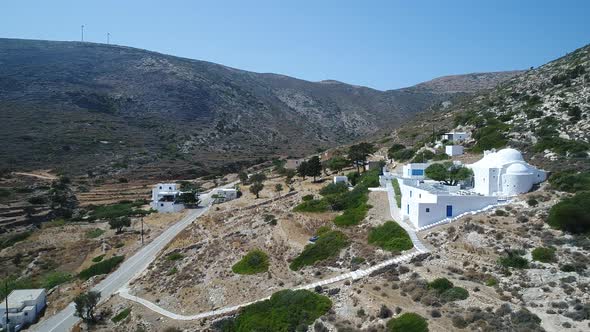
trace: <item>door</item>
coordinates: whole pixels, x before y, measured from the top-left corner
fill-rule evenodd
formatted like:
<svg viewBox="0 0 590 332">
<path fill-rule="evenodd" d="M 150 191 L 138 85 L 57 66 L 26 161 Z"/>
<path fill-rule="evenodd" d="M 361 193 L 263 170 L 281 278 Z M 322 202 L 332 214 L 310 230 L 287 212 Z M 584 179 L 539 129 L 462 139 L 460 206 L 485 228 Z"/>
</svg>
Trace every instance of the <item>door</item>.
<svg viewBox="0 0 590 332">
<path fill-rule="evenodd" d="M 452 210 L 453 210 L 452 205 L 447 205 L 446 208 L 446 215 L 447 217 L 451 217 L 453 213 Z"/>
</svg>

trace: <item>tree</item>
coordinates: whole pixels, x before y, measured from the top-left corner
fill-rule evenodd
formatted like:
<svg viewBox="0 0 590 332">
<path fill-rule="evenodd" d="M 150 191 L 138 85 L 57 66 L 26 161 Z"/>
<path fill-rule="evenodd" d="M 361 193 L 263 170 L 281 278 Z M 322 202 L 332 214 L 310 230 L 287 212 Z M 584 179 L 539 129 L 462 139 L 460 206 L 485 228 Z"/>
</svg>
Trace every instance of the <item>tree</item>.
<svg viewBox="0 0 590 332">
<path fill-rule="evenodd" d="M 294 189 L 292 186 L 293 182 L 293 178 L 296 174 L 295 170 L 290 169 L 286 171 L 285 176 L 285 183 L 289 189 L 289 191 L 293 191 Z"/>
<path fill-rule="evenodd" d="M 116 229 L 116 233 L 121 233 L 121 232 L 124 227 L 128 227 L 131 226 L 131 221 L 129 217 L 123 216 L 124 217 L 114 218 L 109 220 L 109 225 L 111 229 Z"/>
<path fill-rule="evenodd" d="M 363 142 L 355 145 L 353 145 L 349 148 L 348 155 L 349 159 L 356 165 L 357 169 L 357 173 L 360 173 L 360 166 L 365 166 L 366 162 L 368 156 L 376 152 L 376 149 L 374 145 L 370 143 Z"/>
<path fill-rule="evenodd" d="M 590 192 L 585 191 L 575 194 L 573 197 L 565 198 L 551 208 L 546 222 L 552 227 L 568 232 L 582 234 L 590 231 Z"/>
<path fill-rule="evenodd" d="M 94 311 L 101 297 L 100 292 L 92 291 L 88 291 L 90 292 L 80 294 L 74 298 L 75 310 L 75 315 L 83 320 L 87 322 L 95 322 L 96 320 L 94 315 Z"/>
<path fill-rule="evenodd" d="M 238 175 L 240 182 L 245 183 L 247 183 L 248 179 L 248 174 L 244 171 L 240 171 L 238 174 Z"/>
<path fill-rule="evenodd" d="M 264 182 L 267 178 L 265 174 L 260 172 L 261 173 L 256 173 L 250 176 L 249 181 L 252 183 L 260 183 Z"/>
<path fill-rule="evenodd" d="M 322 170 L 322 166 L 320 160 L 318 156 L 313 156 L 307 163 L 306 171 L 306 175 L 314 177 L 313 178 L 314 183 L 316 181 L 316 177 L 321 175 Z"/>
<path fill-rule="evenodd" d="M 405 149 L 405 146 L 401 144 L 397 143 L 395 144 L 393 144 L 388 150 L 388 156 L 390 159 L 394 159 L 393 155 L 397 152 Z"/>
<path fill-rule="evenodd" d="M 458 182 L 470 178 L 473 174 L 471 170 L 461 165 L 455 165 L 451 162 L 444 163 L 438 163 L 430 165 L 425 171 L 425 175 L 433 180 L 440 181 L 444 182 L 444 184 L 453 186 L 458 184 Z"/>
<path fill-rule="evenodd" d="M 275 190 L 277 193 L 278 191 L 279 197 L 281 193 L 283 189 L 283 188 L 282 184 L 276 184 L 275 186 Z"/>
<path fill-rule="evenodd" d="M 341 172 L 344 168 L 350 164 L 350 162 L 346 159 L 340 156 L 336 156 L 331 159 L 327 162 L 327 167 L 334 171 L 339 172 Z"/>
<path fill-rule="evenodd" d="M 249 189 L 252 194 L 256 195 L 257 200 L 259 198 L 259 194 L 262 190 L 264 187 L 263 183 L 259 182 L 256 182 L 252 184 Z"/>
<path fill-rule="evenodd" d="M 300 164 L 297 168 L 297 174 L 305 180 L 306 175 L 308 175 L 308 171 L 307 170 L 308 166 L 308 162 L 306 161 L 304 161 L 300 163 Z"/>
<path fill-rule="evenodd" d="M 199 198 L 199 195 L 197 191 L 193 190 L 185 192 L 182 192 L 179 196 L 179 201 L 186 205 L 194 205 L 198 206 L 201 201 Z"/>
</svg>

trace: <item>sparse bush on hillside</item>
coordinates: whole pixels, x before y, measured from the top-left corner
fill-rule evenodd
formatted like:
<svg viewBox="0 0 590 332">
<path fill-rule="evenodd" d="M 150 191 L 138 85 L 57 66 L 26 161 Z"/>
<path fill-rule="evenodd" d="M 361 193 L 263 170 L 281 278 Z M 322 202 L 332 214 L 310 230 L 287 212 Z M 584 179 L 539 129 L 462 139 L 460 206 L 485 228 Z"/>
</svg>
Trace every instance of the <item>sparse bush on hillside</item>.
<svg viewBox="0 0 590 332">
<path fill-rule="evenodd" d="M 403 162 L 411 159 L 415 154 L 415 150 L 414 150 L 410 148 L 405 148 L 403 149 L 395 152 L 391 154 L 391 157 L 397 162 Z"/>
<path fill-rule="evenodd" d="M 506 256 L 499 259 L 498 263 L 502 266 L 505 267 L 510 267 L 518 269 L 525 269 L 529 267 L 529 263 L 527 259 L 521 256 L 518 252 L 512 251 L 508 251 Z"/>
<path fill-rule="evenodd" d="M 546 222 L 552 227 L 573 233 L 584 233 L 590 231 L 590 192 L 581 192 L 570 198 L 566 198 L 552 207 Z"/>
<path fill-rule="evenodd" d="M 388 332 L 428 332 L 428 323 L 426 319 L 419 315 L 415 313 L 405 313 L 397 317 L 390 319 L 387 323 L 387 328 Z"/>
<path fill-rule="evenodd" d="M 92 265 L 86 269 L 82 270 L 79 274 L 80 279 L 86 280 L 96 275 L 107 274 L 113 270 L 124 260 L 124 256 L 115 256 L 111 258 Z"/>
<path fill-rule="evenodd" d="M 564 191 L 574 193 L 579 191 L 590 190 L 590 172 L 577 173 L 573 171 L 562 171 L 564 172 L 553 173 L 549 178 L 549 182 L 552 188 L 559 191 Z"/>
<path fill-rule="evenodd" d="M 342 183 L 332 183 L 320 189 L 320 194 L 323 196 L 333 195 L 336 194 L 340 194 L 348 192 L 348 187 L 346 184 Z"/>
<path fill-rule="evenodd" d="M 319 236 L 318 240 L 315 243 L 306 245 L 302 253 L 291 262 L 290 267 L 293 270 L 300 270 L 303 266 L 312 265 L 317 262 L 335 256 L 339 254 L 340 250 L 348 245 L 347 237 L 342 233 L 338 231 L 328 231 Z"/>
<path fill-rule="evenodd" d="M 542 262 L 546 263 L 553 262 L 555 259 L 555 248 L 551 248 L 540 247 L 536 248 L 532 251 L 532 256 L 533 260 Z"/>
<path fill-rule="evenodd" d="M 393 144 L 388 150 L 388 157 L 391 159 L 395 158 L 393 157 L 394 153 L 395 153 L 404 149 L 405 149 L 405 146 L 401 144 Z"/>
<path fill-rule="evenodd" d="M 323 315 L 331 308 L 332 304 L 329 298 L 306 290 L 283 290 L 273 294 L 270 299 L 249 305 L 242 309 L 239 314 L 235 319 L 224 322 L 222 331 L 227 332 L 273 331 L 307 331 L 308 326 L 312 324 L 316 319 Z"/>
<path fill-rule="evenodd" d="M 390 251 L 395 251 L 397 252 L 407 250 L 413 248 L 413 244 L 409 236 L 405 230 L 394 221 L 387 221 L 382 225 L 371 229 L 368 238 L 368 242 L 381 248 Z"/>
<path fill-rule="evenodd" d="M 267 254 L 260 250 L 256 249 L 251 251 L 247 254 L 238 262 L 231 268 L 234 273 L 248 275 L 255 274 L 268 271 L 269 265 L 269 259 Z"/>
<path fill-rule="evenodd" d="M 298 212 L 311 212 L 315 213 L 322 212 L 326 212 L 329 207 L 328 203 L 324 200 L 317 200 L 311 199 L 313 200 L 304 201 L 293 209 L 293 211 Z"/>
</svg>

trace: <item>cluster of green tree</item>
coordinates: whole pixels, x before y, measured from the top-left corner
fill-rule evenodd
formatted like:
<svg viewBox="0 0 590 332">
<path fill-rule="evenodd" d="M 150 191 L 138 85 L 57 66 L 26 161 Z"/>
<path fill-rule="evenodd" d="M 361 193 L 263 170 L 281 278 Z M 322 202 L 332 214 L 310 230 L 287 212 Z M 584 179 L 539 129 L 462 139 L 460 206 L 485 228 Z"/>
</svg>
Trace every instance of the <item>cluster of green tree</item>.
<svg viewBox="0 0 590 332">
<path fill-rule="evenodd" d="M 351 165 L 351 161 L 341 156 L 335 156 L 326 162 L 325 166 L 331 170 L 333 171 L 340 172 L 345 168 Z"/>
<path fill-rule="evenodd" d="M 151 213 L 151 211 L 147 211 L 140 208 L 147 203 L 145 200 L 137 200 L 135 201 L 123 201 L 116 204 L 104 205 L 92 207 L 92 209 L 89 214 L 90 220 L 103 219 L 114 219 L 122 217 L 126 217 L 143 216 Z"/>
<path fill-rule="evenodd" d="M 348 152 L 348 157 L 351 162 L 355 165 L 357 169 L 357 173 L 360 173 L 360 168 L 365 166 L 369 156 L 377 151 L 377 148 L 371 143 L 364 142 L 354 145 L 350 146 Z"/>
<path fill-rule="evenodd" d="M 388 150 L 388 156 L 390 159 L 394 159 L 395 161 L 400 162 L 406 161 L 412 159 L 414 156 L 416 152 L 414 149 L 410 148 L 406 148 L 404 145 L 400 144 L 393 144 Z"/>
<path fill-rule="evenodd" d="M 247 179 L 247 183 L 250 183 L 250 186 L 249 191 L 256 196 L 257 200 L 258 199 L 261 191 L 263 190 L 264 186 L 263 182 L 267 179 L 266 175 L 264 173 L 260 172 L 258 173 L 252 174 L 249 178 L 246 175 Z"/>
<path fill-rule="evenodd" d="M 312 176 L 315 183 L 317 177 L 320 176 L 323 168 L 318 156 L 314 156 L 307 161 L 303 161 L 298 167 L 297 170 L 297 174 L 303 178 L 304 180 L 306 176 Z"/>
<path fill-rule="evenodd" d="M 55 216 L 58 217 L 71 218 L 73 211 L 77 206 L 78 202 L 75 196 L 70 188 L 71 180 L 67 177 L 62 176 L 59 179 L 52 182 L 51 187 L 48 194 L 51 208 L 54 212 Z"/>
<path fill-rule="evenodd" d="M 317 262 L 338 255 L 341 249 L 348 245 L 347 237 L 342 232 L 336 231 L 328 231 L 318 235 L 319 236 L 315 243 L 306 245 L 302 253 L 291 262 L 290 269 L 296 271 L 305 266 L 312 265 Z"/>
<path fill-rule="evenodd" d="M 425 170 L 425 175 L 432 180 L 441 181 L 446 185 L 455 186 L 461 181 L 467 180 L 473 176 L 472 170 L 462 165 L 456 165 L 451 162 L 446 162 L 442 163 L 435 163 L 429 166 Z"/>
<path fill-rule="evenodd" d="M 574 193 L 579 191 L 590 190 L 590 172 L 563 171 L 550 175 L 549 182 L 552 188 L 559 191 L 563 191 L 567 192 Z"/>
<path fill-rule="evenodd" d="M 573 197 L 563 199 L 552 207 L 549 212 L 547 222 L 551 227 L 576 234 L 582 234 L 590 231 L 590 191 L 577 192 Z"/>
<path fill-rule="evenodd" d="M 409 236 L 405 230 L 394 221 L 387 221 L 382 225 L 371 229 L 368 238 L 368 242 L 385 250 L 399 252 L 413 248 L 413 244 Z"/>
<path fill-rule="evenodd" d="M 75 315 L 80 318 L 87 323 L 96 322 L 95 310 L 100 300 L 101 296 L 100 292 L 92 291 L 87 292 L 79 294 L 74 298 L 75 310 Z"/>
<path fill-rule="evenodd" d="M 8 234 L 0 238 L 0 250 L 10 247 L 17 243 L 25 240 L 32 235 L 33 231 L 26 231 L 12 234 Z"/>
<path fill-rule="evenodd" d="M 113 256 L 113 257 L 94 264 L 87 268 L 83 270 L 79 273 L 79 278 L 85 280 L 86 280 L 96 275 L 107 274 L 114 270 L 124 259 L 124 256 Z"/>
<path fill-rule="evenodd" d="M 248 275 L 255 274 L 268 271 L 269 265 L 269 259 L 267 254 L 261 250 L 256 249 L 249 252 L 238 262 L 232 266 L 232 270 L 234 273 Z"/>
<path fill-rule="evenodd" d="M 397 317 L 390 319 L 387 323 L 387 332 L 429 332 L 428 323 L 426 319 L 419 315 L 415 313 L 405 313 Z"/>
<path fill-rule="evenodd" d="M 440 152 L 435 153 L 429 150 L 425 149 L 415 155 L 411 162 L 414 163 L 423 163 L 432 160 L 437 161 L 446 160 L 450 158 L 446 153 Z"/>
<path fill-rule="evenodd" d="M 473 136 L 476 142 L 472 149 L 474 152 L 478 152 L 480 153 L 486 150 L 502 148 L 507 144 L 508 140 L 506 133 L 510 128 L 510 126 L 495 118 L 486 118 L 484 125 L 476 129 Z"/>
<path fill-rule="evenodd" d="M 329 298 L 306 290 L 283 290 L 273 294 L 270 299 L 252 304 L 245 307 L 240 311 L 237 317 L 222 320 L 216 323 L 215 328 L 220 331 L 227 332 L 273 331 L 307 331 L 308 327 L 318 318 L 328 312 L 332 305 L 332 303 Z"/>
<path fill-rule="evenodd" d="M 347 226 L 356 225 L 362 221 L 366 216 L 367 212 L 370 207 L 368 204 L 368 187 L 379 187 L 379 170 L 372 170 L 364 173 L 362 175 L 352 191 L 349 191 L 340 195 L 331 195 L 326 198 L 333 208 L 336 207 L 343 209 L 343 214 L 335 217 L 334 223 L 339 226 Z"/>
<path fill-rule="evenodd" d="M 450 302 L 459 300 L 463 300 L 468 298 L 469 294 L 467 290 L 461 287 L 456 287 L 452 282 L 445 278 L 437 278 L 428 284 L 428 288 L 435 291 L 436 296 L 443 302 Z"/>
</svg>

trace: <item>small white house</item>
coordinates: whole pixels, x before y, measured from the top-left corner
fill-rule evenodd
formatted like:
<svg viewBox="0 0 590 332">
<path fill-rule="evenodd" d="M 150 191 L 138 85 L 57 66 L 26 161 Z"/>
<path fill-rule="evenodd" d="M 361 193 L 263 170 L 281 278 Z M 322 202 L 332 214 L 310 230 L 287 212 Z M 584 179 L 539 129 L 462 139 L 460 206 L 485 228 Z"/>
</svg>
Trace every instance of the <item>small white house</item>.
<svg viewBox="0 0 590 332">
<path fill-rule="evenodd" d="M 449 132 L 447 133 L 446 133 L 441 136 L 441 140 L 446 140 L 450 141 L 459 142 L 467 140 L 470 136 L 469 133 L 465 132 Z"/>
<path fill-rule="evenodd" d="M 226 202 L 237 198 L 237 189 L 227 188 L 221 188 L 217 190 L 216 191 L 216 197 L 215 202 L 218 203 Z"/>
<path fill-rule="evenodd" d="M 45 289 L 23 289 L 19 290 L 14 290 L 8 295 L 7 302 L 7 309 L 4 300 L 0 308 L 0 328 L 7 330 L 6 313 L 8 308 L 8 325 L 11 331 L 18 331 L 36 322 L 40 314 L 46 306 L 47 297 Z"/>
<path fill-rule="evenodd" d="M 435 181 L 423 181 L 412 179 L 404 179 L 400 182 L 401 198 L 401 214 L 402 218 L 408 218 L 413 225 L 418 228 L 423 227 L 448 218 L 453 218 L 466 212 L 479 210 L 498 203 L 497 197 L 479 195 L 469 191 L 461 190 L 459 186 L 447 186 L 440 184 Z"/>
<path fill-rule="evenodd" d="M 152 192 L 152 198 L 151 207 L 161 213 L 181 212 L 184 208 L 184 204 L 178 202 L 178 198 L 181 192 L 178 189 L 176 183 L 159 183 L 153 187 Z"/>
<path fill-rule="evenodd" d="M 335 184 L 341 183 L 348 184 L 348 177 L 346 176 L 334 176 L 333 181 L 334 185 Z"/>
<path fill-rule="evenodd" d="M 452 157 L 454 156 L 463 155 L 464 151 L 464 150 L 463 146 L 459 145 L 448 145 L 446 146 L 445 147 L 445 153 L 450 156 Z"/>
<path fill-rule="evenodd" d="M 296 169 L 306 160 L 301 158 L 302 159 L 287 159 L 284 168 L 287 169 Z"/>
<path fill-rule="evenodd" d="M 524 161 L 522 154 L 517 150 L 508 148 L 497 151 L 493 150 L 484 152 L 484 156 L 481 160 L 466 166 L 473 170 L 474 174 L 474 191 L 483 195 L 500 196 L 513 196 L 530 191 L 534 185 L 546 180 L 547 176 L 546 171 L 538 169 Z"/>
<path fill-rule="evenodd" d="M 411 163 L 404 165 L 402 168 L 402 176 L 403 178 L 414 179 L 419 179 L 421 180 L 425 178 L 425 169 L 430 165 L 427 163 Z"/>
</svg>

